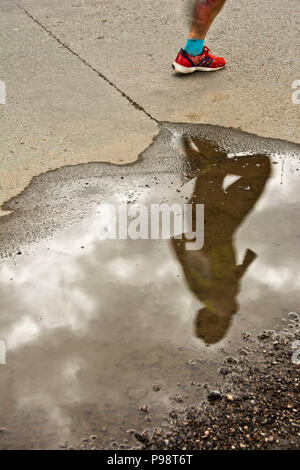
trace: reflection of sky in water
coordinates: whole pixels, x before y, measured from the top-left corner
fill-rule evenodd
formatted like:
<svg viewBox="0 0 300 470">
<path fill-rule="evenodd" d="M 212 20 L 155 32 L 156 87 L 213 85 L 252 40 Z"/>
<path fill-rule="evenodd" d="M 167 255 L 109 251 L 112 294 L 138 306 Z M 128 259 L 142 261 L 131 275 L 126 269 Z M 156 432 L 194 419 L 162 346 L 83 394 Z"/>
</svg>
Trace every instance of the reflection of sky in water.
<svg viewBox="0 0 300 470">
<path fill-rule="evenodd" d="M 258 300 L 263 308 L 266 295 L 273 296 L 277 300 L 279 293 L 284 297 L 283 305 L 277 305 L 279 310 L 285 304 L 286 309 L 280 311 L 289 311 L 289 300 L 298 299 L 297 291 L 300 287 L 299 262 L 300 229 L 299 224 L 300 195 L 299 190 L 299 165 L 294 161 L 285 159 L 283 167 L 281 159 L 273 168 L 273 175 L 267 183 L 265 192 L 257 203 L 254 211 L 239 229 L 237 235 L 237 246 L 240 253 L 249 246 L 259 255 L 247 273 L 243 282 L 243 288 L 240 295 L 244 301 L 250 298 Z"/>
<path fill-rule="evenodd" d="M 179 376 L 189 381 L 194 375 L 199 382 L 210 376 L 211 361 L 218 357 L 218 348 L 222 345 L 229 348 L 245 329 L 258 326 L 271 327 L 285 312 L 297 309 L 299 285 L 299 218 L 300 194 L 298 190 L 298 172 L 288 167 L 282 175 L 281 160 L 273 168 L 273 175 L 253 212 L 238 229 L 237 238 L 238 260 L 242 259 L 248 247 L 259 255 L 243 278 L 241 291 L 239 295 L 240 311 L 235 317 L 227 338 L 215 347 L 207 349 L 193 335 L 193 320 L 200 303 L 186 287 L 180 264 L 174 258 L 169 241 L 100 241 L 96 236 L 97 209 L 77 225 L 48 241 L 40 244 L 34 253 L 3 263 L 0 271 L 1 293 L 1 339 L 6 340 L 8 352 L 7 365 L 0 371 L 8 388 L 1 387 L 2 413 L 16 433 L 22 434 L 21 419 L 31 422 L 30 434 L 40 444 L 45 436 L 51 442 L 57 442 L 57 432 L 62 440 L 76 434 L 74 421 L 86 422 L 96 419 L 116 430 L 122 422 L 130 424 L 129 416 L 141 401 L 152 402 L 151 383 L 159 382 L 174 388 Z M 210 364 L 191 371 L 185 364 L 191 358 L 197 358 Z M 174 178 L 174 189 L 164 190 L 168 200 L 176 201 L 176 189 L 181 184 Z M 137 202 L 150 202 L 154 192 L 140 190 Z M 155 396 L 157 407 L 169 405 L 169 396 L 163 393 Z M 190 181 L 180 193 L 189 196 L 194 188 Z M 86 409 L 93 410 L 92 420 Z M 161 191 L 158 185 L 154 193 Z M 26 417 L 26 409 L 32 417 Z"/>
</svg>

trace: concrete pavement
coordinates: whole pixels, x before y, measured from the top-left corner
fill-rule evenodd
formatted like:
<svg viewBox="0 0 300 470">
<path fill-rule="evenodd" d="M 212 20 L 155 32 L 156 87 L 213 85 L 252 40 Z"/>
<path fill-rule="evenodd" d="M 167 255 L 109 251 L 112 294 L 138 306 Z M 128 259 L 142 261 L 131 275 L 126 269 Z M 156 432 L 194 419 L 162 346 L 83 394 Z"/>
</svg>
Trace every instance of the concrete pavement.
<svg viewBox="0 0 300 470">
<path fill-rule="evenodd" d="M 97 69 L 102 71 L 112 82 L 142 106 L 159 121 L 206 123 L 234 127 L 264 136 L 299 142 L 299 109 L 291 103 L 291 82 L 300 77 L 299 44 L 299 2 L 295 0 L 274 0 L 270 9 L 270 2 L 239 0 L 228 0 L 224 9 L 217 18 L 207 38 L 207 44 L 215 51 L 225 56 L 228 62 L 226 71 L 216 74 L 198 74 L 187 77 L 174 77 L 170 65 L 179 48 L 184 45 L 187 32 L 187 21 L 182 15 L 186 1 L 172 0 L 146 2 L 142 0 L 129 0 L 125 3 L 114 0 L 107 2 L 103 0 L 87 0 L 83 2 L 51 0 L 46 2 L 34 0 L 21 0 L 21 4 L 56 36 Z"/>
<path fill-rule="evenodd" d="M 3 54 L 5 58 L 1 78 L 7 84 L 7 104 L 1 107 L 2 132 L 5 137 L 1 143 L 1 203 L 22 191 L 30 182 L 32 177 L 62 166 L 95 161 L 107 161 L 119 164 L 135 160 L 140 152 L 151 143 L 158 130 L 157 124 L 123 98 L 119 92 L 102 79 L 97 74 L 58 43 L 18 7 L 14 2 L 1 0 L 2 35 L 4 44 Z"/>
<path fill-rule="evenodd" d="M 179 77 L 173 74 L 170 64 L 186 36 L 187 23 L 182 14 L 185 3 L 175 0 L 146 2 L 139 0 L 129 0 L 124 4 L 117 1 L 91 0 L 81 1 L 1 0 L 5 65 L 1 78 L 7 84 L 7 105 L 2 108 L 4 133 L 6 137 L 1 158 L 3 167 L 0 199 L 2 203 L 23 190 L 30 182 L 33 176 L 58 167 L 93 161 L 108 161 L 120 164 L 135 160 L 142 151 L 149 146 L 158 131 L 157 121 L 205 123 L 237 128 L 266 137 L 277 138 L 299 143 L 300 107 L 292 104 L 292 82 L 300 77 L 298 53 L 299 31 L 299 0 L 274 0 L 270 10 L 270 2 L 239 0 L 229 0 L 214 24 L 207 40 L 208 46 L 226 56 L 228 63 L 226 70 L 213 74 L 197 74 L 186 77 Z"/>
</svg>

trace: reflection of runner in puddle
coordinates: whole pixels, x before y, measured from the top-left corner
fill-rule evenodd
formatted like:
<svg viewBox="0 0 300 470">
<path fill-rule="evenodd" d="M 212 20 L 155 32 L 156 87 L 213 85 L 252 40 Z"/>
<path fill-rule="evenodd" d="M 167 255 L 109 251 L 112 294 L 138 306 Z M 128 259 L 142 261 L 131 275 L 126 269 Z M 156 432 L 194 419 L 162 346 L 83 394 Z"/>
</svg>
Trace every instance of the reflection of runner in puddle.
<svg viewBox="0 0 300 470">
<path fill-rule="evenodd" d="M 238 311 L 237 297 L 241 278 L 256 256 L 254 252 L 248 249 L 245 254 L 242 264 L 237 265 L 234 244 L 234 236 L 237 229 L 252 209 L 262 193 L 270 173 L 270 159 L 264 155 L 253 155 L 230 158 L 211 145 L 196 139 L 185 139 L 184 144 L 186 155 L 192 167 L 200 168 L 196 181 L 194 193 L 189 202 L 191 204 L 204 204 L 205 220 L 204 246 L 201 250 L 189 251 L 185 249 L 185 240 L 172 240 L 177 257 L 182 265 L 189 288 L 204 303 L 205 307 L 199 310 L 195 323 L 196 335 L 206 343 L 213 344 L 221 340 L 226 334 L 231 322 L 231 317 Z M 240 178 L 228 186 L 224 188 L 224 178 L 229 175 Z"/>
</svg>

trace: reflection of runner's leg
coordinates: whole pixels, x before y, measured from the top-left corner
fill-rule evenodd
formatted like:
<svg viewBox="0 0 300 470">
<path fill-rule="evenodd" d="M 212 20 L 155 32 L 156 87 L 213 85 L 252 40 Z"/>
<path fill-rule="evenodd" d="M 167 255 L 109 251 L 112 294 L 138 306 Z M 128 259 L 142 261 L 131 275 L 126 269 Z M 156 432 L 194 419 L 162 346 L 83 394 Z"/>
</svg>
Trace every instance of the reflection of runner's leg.
<svg viewBox="0 0 300 470">
<path fill-rule="evenodd" d="M 225 0 L 196 0 L 194 7 L 194 16 L 188 39 L 183 50 L 182 48 L 173 63 L 175 70 L 180 73 L 191 73 L 197 71 L 215 71 L 225 67 L 225 60 L 221 57 L 217 57 L 213 55 L 208 47 L 204 46 L 204 41 L 207 33 L 213 21 L 225 3 Z"/>
<path fill-rule="evenodd" d="M 250 213 L 262 194 L 271 173 L 270 157 L 263 155 L 245 155 L 233 159 L 228 157 L 227 153 L 212 142 L 188 136 L 183 138 L 183 147 L 191 173 L 189 178 L 193 179 L 199 169 L 193 193 L 188 202 L 193 205 L 204 204 L 205 208 L 205 238 L 204 245 L 201 250 L 189 251 L 185 250 L 184 238 L 180 239 L 173 239 L 173 247 L 178 260 L 181 264 L 188 287 L 204 305 L 197 313 L 195 324 L 196 336 L 202 339 L 205 343 L 214 344 L 220 341 L 225 335 L 231 324 L 232 317 L 239 310 L 238 299 L 241 280 L 257 255 L 251 249 L 247 249 L 242 264 L 237 264 L 235 242 L 235 236 L 238 229 Z M 227 175 L 237 175 L 239 179 L 224 188 L 224 181 Z"/>
</svg>

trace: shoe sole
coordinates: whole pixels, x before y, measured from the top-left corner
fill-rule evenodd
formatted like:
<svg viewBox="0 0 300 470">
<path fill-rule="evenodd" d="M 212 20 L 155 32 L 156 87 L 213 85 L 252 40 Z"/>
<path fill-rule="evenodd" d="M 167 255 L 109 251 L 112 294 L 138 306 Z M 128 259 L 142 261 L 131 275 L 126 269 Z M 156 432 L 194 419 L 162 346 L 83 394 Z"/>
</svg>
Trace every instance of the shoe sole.
<svg viewBox="0 0 300 470">
<path fill-rule="evenodd" d="M 190 74 L 197 71 L 210 72 L 219 70 L 225 67 L 225 65 L 221 67 L 212 68 L 204 67 L 185 67 L 181 65 L 174 61 L 172 65 L 176 72 L 183 74 Z"/>
</svg>

